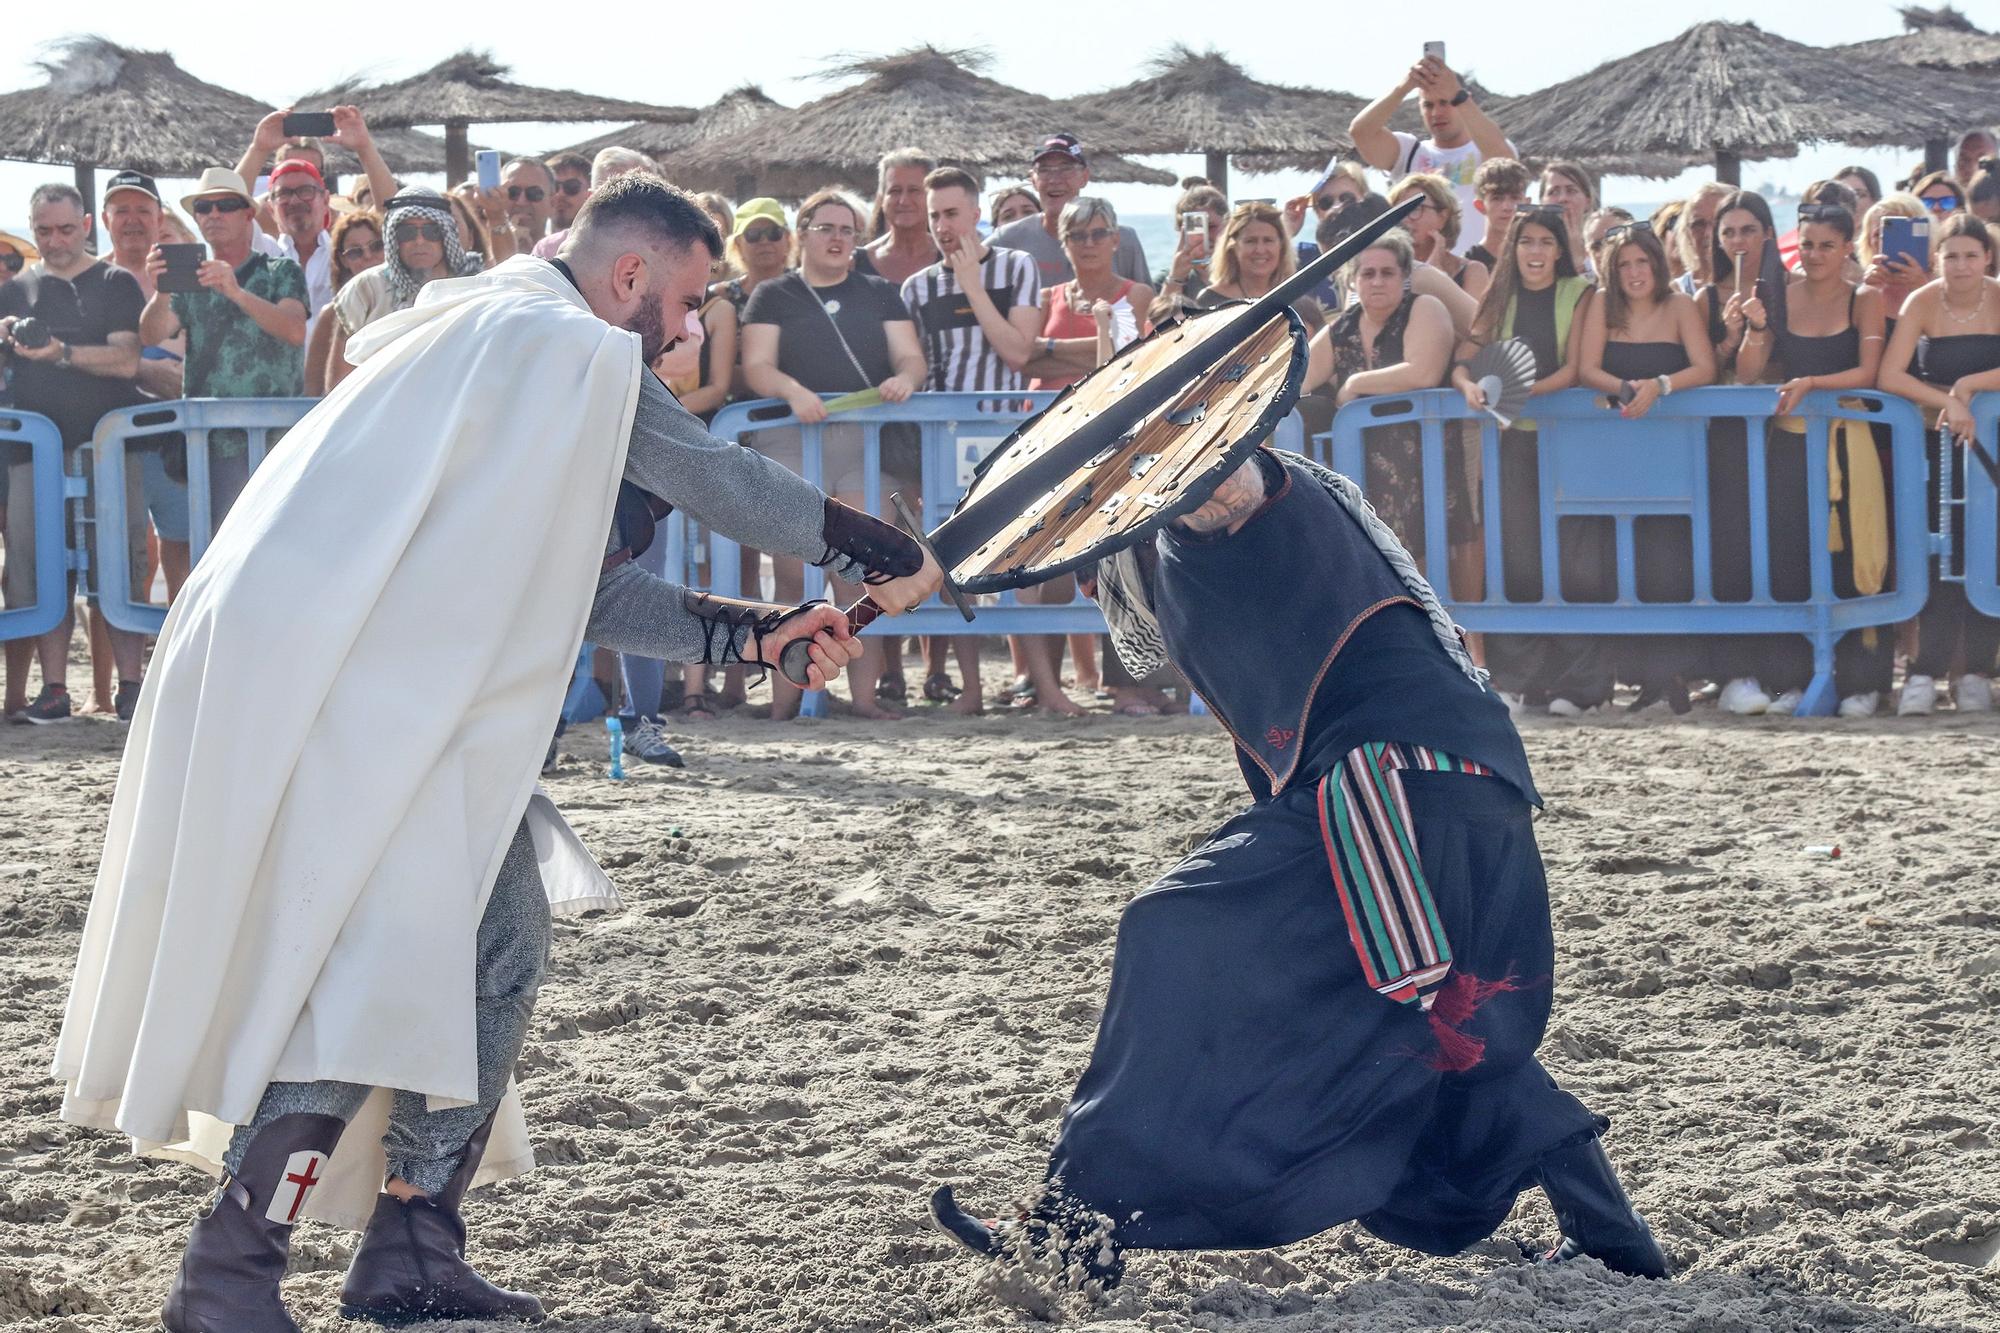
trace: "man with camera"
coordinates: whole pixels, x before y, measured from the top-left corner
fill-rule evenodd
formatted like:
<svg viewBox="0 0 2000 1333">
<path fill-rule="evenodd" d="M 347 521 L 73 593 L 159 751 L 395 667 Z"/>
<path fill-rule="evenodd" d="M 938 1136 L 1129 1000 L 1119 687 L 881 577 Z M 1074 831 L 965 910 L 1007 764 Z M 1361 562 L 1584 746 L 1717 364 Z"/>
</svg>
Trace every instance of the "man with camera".
<svg viewBox="0 0 2000 1333">
<path fill-rule="evenodd" d="M 184 330 L 188 338 L 183 391 L 187 398 L 281 398 L 304 394 L 303 355 L 307 324 L 307 284 L 298 263 L 253 251 L 254 201 L 239 175 L 227 168 L 209 168 L 182 202 L 206 239 L 212 258 L 200 259 L 197 247 L 155 247 L 146 263 L 157 287 L 140 318 L 140 334 L 147 345 L 158 345 Z M 241 430 L 215 430 L 210 439 L 211 522 L 218 526 L 248 478 L 247 438 Z"/>
<path fill-rule="evenodd" d="M 343 104 L 325 112 L 299 112 L 289 107 L 271 112 L 259 122 L 249 148 L 237 165 L 237 175 L 246 182 L 255 181 L 276 152 L 279 160 L 271 172 L 265 204 L 270 208 L 276 231 L 262 230 L 253 237 L 254 248 L 275 258 L 288 258 L 301 265 L 307 285 L 309 318 L 314 319 L 333 298 L 329 207 L 324 152 L 315 139 L 301 135 L 324 135 L 326 141 L 348 148 L 359 160 L 377 200 L 385 200 L 395 193 L 396 181 L 375 146 L 359 108 Z M 311 147 L 309 152 L 284 152 L 294 146 Z"/>
<path fill-rule="evenodd" d="M 103 413 L 142 401 L 136 382 L 140 359 L 139 312 L 145 298 L 131 276 L 88 253 L 93 220 L 78 190 L 60 183 L 41 186 L 30 198 L 30 224 L 41 259 L 0 289 L 0 346 L 9 359 L 14 406 L 53 419 L 67 449 L 88 443 Z M 73 606 L 55 628 L 37 640 L 10 640 L 6 646 L 8 716 L 39 725 L 67 720 L 73 713 L 66 682 L 68 649 L 74 620 Z M 9 462 L 4 592 L 6 606 L 29 605 L 35 597 L 36 575 L 32 463 L 24 457 Z M 129 720 L 138 697 L 143 636 L 110 630 L 119 679 L 116 706 L 121 719 Z M 44 686 L 31 704 L 24 699 L 28 661 L 39 655 Z"/>
</svg>

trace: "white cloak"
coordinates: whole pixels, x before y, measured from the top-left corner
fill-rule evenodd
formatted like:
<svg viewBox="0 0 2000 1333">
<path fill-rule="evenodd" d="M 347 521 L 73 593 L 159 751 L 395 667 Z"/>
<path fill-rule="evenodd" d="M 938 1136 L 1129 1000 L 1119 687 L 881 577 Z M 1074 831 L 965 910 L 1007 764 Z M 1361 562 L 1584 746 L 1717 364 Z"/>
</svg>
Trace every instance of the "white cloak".
<svg viewBox="0 0 2000 1333">
<path fill-rule="evenodd" d="M 638 338 L 605 325 L 554 267 L 522 256 L 480 276 L 428 283 L 415 308 L 383 317 L 348 344 L 358 370 L 286 435 L 243 492 L 168 615 L 129 737 L 53 1071 L 67 1086 L 62 1118 L 131 1135 L 139 1150 L 218 1166 L 231 1129 L 252 1117 L 268 1082 L 328 1079 L 425 1093 L 439 1109 L 476 1100 L 475 947 L 478 923 L 507 845 L 525 812 L 556 911 L 616 905 L 615 893 L 534 782 L 587 622 L 632 427 L 642 371 Z M 384 1092 L 345 1135 L 309 1214 L 360 1226 L 381 1183 Z M 483 1183 L 533 1165 L 517 1095 L 509 1088 L 479 1177 Z"/>
</svg>

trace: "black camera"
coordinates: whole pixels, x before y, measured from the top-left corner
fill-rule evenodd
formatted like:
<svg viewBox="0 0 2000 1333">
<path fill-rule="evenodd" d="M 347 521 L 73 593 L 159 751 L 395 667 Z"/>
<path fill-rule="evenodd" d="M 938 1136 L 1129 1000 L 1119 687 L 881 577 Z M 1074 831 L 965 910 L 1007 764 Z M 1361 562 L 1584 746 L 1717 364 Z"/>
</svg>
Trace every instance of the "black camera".
<svg viewBox="0 0 2000 1333">
<path fill-rule="evenodd" d="M 53 336 L 47 325 L 39 318 L 28 316 L 17 320 L 12 327 L 11 340 L 19 347 L 30 350 L 36 350 L 48 345 Z"/>
</svg>

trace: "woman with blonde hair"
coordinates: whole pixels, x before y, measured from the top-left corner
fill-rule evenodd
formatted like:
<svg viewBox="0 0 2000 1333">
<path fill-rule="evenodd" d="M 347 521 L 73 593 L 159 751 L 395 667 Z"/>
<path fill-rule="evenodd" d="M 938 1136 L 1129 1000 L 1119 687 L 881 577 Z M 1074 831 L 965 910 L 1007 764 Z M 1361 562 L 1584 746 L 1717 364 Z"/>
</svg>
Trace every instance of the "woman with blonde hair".
<svg viewBox="0 0 2000 1333">
<path fill-rule="evenodd" d="M 1716 211 L 1723 200 L 1736 191 L 1733 187 L 1716 182 L 1706 182 L 1686 202 L 1675 233 L 1681 272 L 1674 285 L 1690 297 L 1710 281 Z"/>
<path fill-rule="evenodd" d="M 1209 284 L 1193 302 L 1200 309 L 1212 309 L 1234 301 L 1259 299 L 1297 271 L 1297 254 L 1286 233 L 1281 211 L 1270 203 L 1241 203 L 1230 213 L 1210 267 Z M 1303 297 L 1293 306 L 1311 330 L 1317 331 L 1326 320 L 1317 302 Z"/>
<path fill-rule="evenodd" d="M 1863 216 L 1857 239 L 1857 256 L 1863 270 L 1862 284 L 1882 293 L 1887 327 L 1885 336 L 1893 336 L 1895 324 L 1908 297 L 1931 280 L 1928 270 L 1901 254 L 1885 254 L 1882 250 L 1883 225 L 1886 218 L 1926 219 L 1928 215 L 1921 201 L 1908 193 L 1891 193 L 1870 207 Z"/>
<path fill-rule="evenodd" d="M 1399 180 L 1391 189 L 1387 199 L 1392 206 L 1415 194 L 1423 194 L 1423 202 L 1402 221 L 1411 238 L 1417 260 L 1438 269 L 1474 298 L 1483 297 L 1492 276 L 1486 264 L 1454 254 L 1462 224 L 1462 212 L 1456 189 L 1441 176 L 1430 173 L 1414 173 Z"/>
</svg>

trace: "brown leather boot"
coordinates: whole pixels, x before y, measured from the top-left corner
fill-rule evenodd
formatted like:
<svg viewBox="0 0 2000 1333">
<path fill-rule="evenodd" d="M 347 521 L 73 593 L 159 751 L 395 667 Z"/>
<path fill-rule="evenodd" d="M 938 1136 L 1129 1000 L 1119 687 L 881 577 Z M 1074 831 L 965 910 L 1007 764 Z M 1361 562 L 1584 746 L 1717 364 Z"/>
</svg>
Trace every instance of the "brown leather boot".
<svg viewBox="0 0 2000 1333">
<path fill-rule="evenodd" d="M 380 1196 L 342 1287 L 341 1315 L 349 1319 L 364 1319 L 390 1325 L 432 1320 L 473 1319 L 514 1319 L 538 1324 L 544 1317 L 540 1301 L 532 1295 L 505 1290 L 487 1281 L 464 1260 L 466 1229 L 459 1210 L 484 1151 L 493 1124 L 490 1116 L 468 1143 L 462 1163 L 439 1195 L 402 1202 L 385 1193 Z"/>
<path fill-rule="evenodd" d="M 299 1113 L 278 1118 L 256 1135 L 244 1156 L 239 1174 L 225 1179 L 210 1209 L 194 1223 L 179 1271 L 167 1297 L 161 1318 L 167 1333 L 300 1333 L 280 1298 L 280 1284 L 286 1270 L 292 1227 L 301 1214 L 311 1189 L 320 1180 L 345 1124 L 337 1117 Z"/>
</svg>

